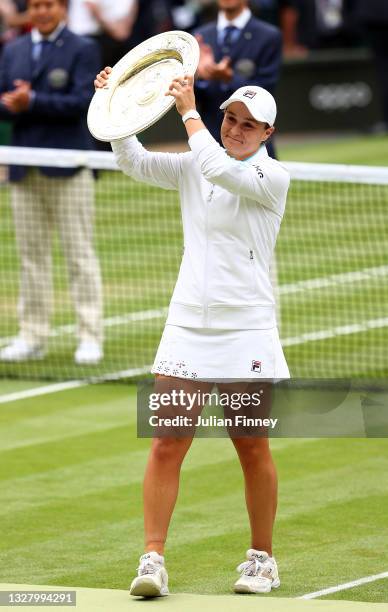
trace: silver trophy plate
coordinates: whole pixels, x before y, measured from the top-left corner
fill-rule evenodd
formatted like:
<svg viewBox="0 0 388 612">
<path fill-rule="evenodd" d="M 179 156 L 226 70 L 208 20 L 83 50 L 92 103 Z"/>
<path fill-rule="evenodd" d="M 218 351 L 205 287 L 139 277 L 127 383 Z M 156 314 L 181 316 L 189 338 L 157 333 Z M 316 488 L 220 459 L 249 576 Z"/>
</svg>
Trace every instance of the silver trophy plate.
<svg viewBox="0 0 388 612">
<path fill-rule="evenodd" d="M 122 139 L 143 131 L 156 122 L 169 111 L 175 103 L 175 98 L 165 95 L 172 80 L 188 74 L 194 75 L 199 61 L 199 46 L 194 36 L 182 31 L 170 31 L 155 36 L 145 41 L 127 53 L 113 68 L 107 87 L 96 90 L 90 105 L 87 119 L 90 132 L 96 139 L 107 142 Z"/>
</svg>

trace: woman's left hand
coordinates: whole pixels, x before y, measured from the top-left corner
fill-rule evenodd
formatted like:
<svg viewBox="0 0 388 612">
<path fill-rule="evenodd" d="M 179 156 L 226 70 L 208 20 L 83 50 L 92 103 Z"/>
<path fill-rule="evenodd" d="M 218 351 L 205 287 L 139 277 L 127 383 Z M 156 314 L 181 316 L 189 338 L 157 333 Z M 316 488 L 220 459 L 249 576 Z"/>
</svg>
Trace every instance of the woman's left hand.
<svg viewBox="0 0 388 612">
<path fill-rule="evenodd" d="M 169 95 L 175 97 L 177 111 L 182 116 L 190 110 L 196 110 L 196 104 L 194 90 L 194 77 L 191 75 L 186 75 L 183 77 L 174 79 L 165 95 Z"/>
</svg>

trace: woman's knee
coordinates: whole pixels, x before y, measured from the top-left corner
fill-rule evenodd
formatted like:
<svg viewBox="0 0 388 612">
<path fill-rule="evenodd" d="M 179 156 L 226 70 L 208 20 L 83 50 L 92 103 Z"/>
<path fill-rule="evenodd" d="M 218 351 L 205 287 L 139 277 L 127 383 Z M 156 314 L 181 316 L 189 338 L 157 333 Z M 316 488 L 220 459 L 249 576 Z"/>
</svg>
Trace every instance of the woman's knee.
<svg viewBox="0 0 388 612">
<path fill-rule="evenodd" d="M 272 463 L 272 459 L 269 447 L 268 440 L 263 438 L 242 438 L 234 439 L 233 441 L 241 461 L 245 463 L 265 464 L 269 462 Z"/>
<path fill-rule="evenodd" d="M 162 462 L 181 462 L 186 454 L 191 443 L 191 441 L 186 438 L 180 438 L 163 437 L 159 438 L 154 438 L 151 449 L 151 455 L 154 460 Z"/>
</svg>

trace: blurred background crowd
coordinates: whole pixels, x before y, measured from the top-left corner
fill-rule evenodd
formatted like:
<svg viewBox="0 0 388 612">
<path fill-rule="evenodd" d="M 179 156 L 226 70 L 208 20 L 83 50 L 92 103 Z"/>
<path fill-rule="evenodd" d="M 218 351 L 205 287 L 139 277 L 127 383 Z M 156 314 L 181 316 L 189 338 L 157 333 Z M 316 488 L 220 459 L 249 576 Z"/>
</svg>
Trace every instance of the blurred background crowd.
<svg viewBox="0 0 388 612">
<path fill-rule="evenodd" d="M 325 50 L 371 48 L 377 64 L 377 73 L 383 95 L 388 96 L 388 58 L 388 2 L 384 0 L 250 0 L 249 6 L 254 16 L 280 28 L 283 40 L 283 59 L 288 60 L 303 60 Z M 219 7 L 218 0 L 68 0 L 68 28 L 79 35 L 93 38 L 100 45 L 103 65 L 113 65 L 129 50 L 154 34 L 173 29 L 180 29 L 194 33 L 207 23 L 216 20 Z M 0 0 L 0 51 L 4 44 L 31 29 L 28 11 L 28 0 Z M 383 111 L 381 126 L 385 132 L 388 111 Z"/>
<path fill-rule="evenodd" d="M 381 98 L 380 109 L 381 120 L 376 125 L 377 131 L 387 132 L 388 117 L 388 0 L 250 0 L 249 7 L 255 17 L 278 28 L 282 33 L 283 59 L 286 64 L 293 61 L 302 62 L 326 53 L 331 54 L 332 61 L 334 51 L 343 50 L 351 53 L 370 48 L 375 65 L 375 75 L 371 78 L 377 78 Z M 67 0 L 67 26 L 76 34 L 94 39 L 100 47 L 103 65 L 113 65 L 130 49 L 151 36 L 167 30 L 178 29 L 195 33 L 209 23 L 215 23 L 222 3 L 216 0 Z M 8 42 L 29 31 L 31 27 L 28 10 L 28 0 L 0 0 L 0 50 Z M 357 91 L 356 96 L 363 94 Z"/>
<path fill-rule="evenodd" d="M 279 27 L 283 35 L 283 49 L 285 58 L 304 57 L 315 50 L 324 49 L 359 47 L 363 45 L 376 46 L 376 31 L 383 29 L 388 33 L 386 0 L 250 0 L 250 7 L 254 15 Z M 68 25 L 71 30 L 80 35 L 93 37 L 100 45 L 105 62 L 112 64 L 134 46 L 152 35 L 172 29 L 179 29 L 193 32 L 201 26 L 215 19 L 218 11 L 217 0 L 68 0 Z M 0 0 L 0 45 L 29 30 L 30 26 L 26 0 Z"/>
</svg>

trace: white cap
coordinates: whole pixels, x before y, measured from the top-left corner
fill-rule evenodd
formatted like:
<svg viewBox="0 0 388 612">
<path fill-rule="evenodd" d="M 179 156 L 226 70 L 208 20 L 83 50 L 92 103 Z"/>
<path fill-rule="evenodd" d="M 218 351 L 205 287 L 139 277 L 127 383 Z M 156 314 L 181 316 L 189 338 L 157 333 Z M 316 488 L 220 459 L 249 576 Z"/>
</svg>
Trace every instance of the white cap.
<svg viewBox="0 0 388 612">
<path fill-rule="evenodd" d="M 233 102 L 243 102 L 251 114 L 257 121 L 267 123 L 272 127 L 275 122 L 277 111 L 276 103 L 274 97 L 266 90 L 258 86 L 245 86 L 236 90 L 220 107 L 221 111 L 225 109 Z"/>
</svg>

